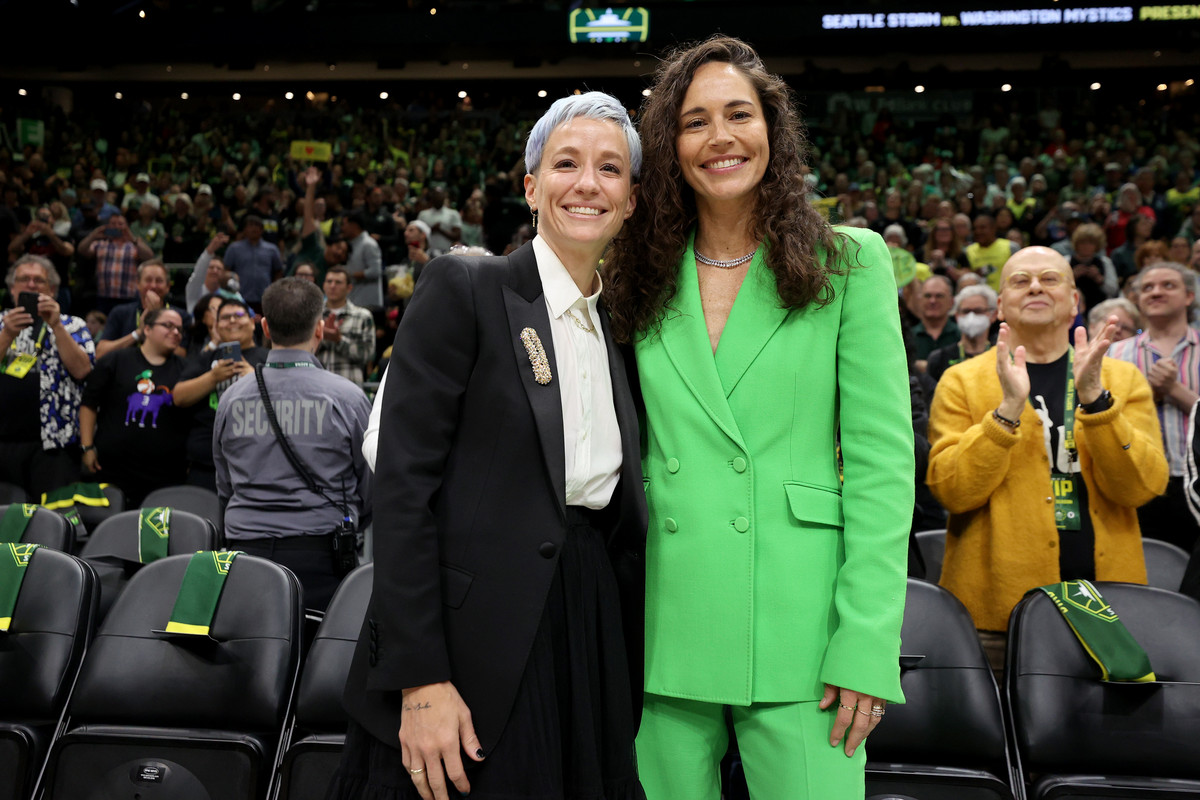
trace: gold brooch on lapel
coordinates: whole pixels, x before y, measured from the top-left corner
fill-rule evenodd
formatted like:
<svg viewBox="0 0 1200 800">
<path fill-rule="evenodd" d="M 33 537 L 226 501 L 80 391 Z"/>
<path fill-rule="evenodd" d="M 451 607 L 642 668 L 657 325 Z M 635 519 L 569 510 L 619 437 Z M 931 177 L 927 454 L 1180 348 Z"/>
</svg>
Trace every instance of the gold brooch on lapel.
<svg viewBox="0 0 1200 800">
<path fill-rule="evenodd" d="M 551 381 L 552 377 L 547 357 L 543 346 L 535 329 L 527 327 L 520 332 L 520 338 L 525 347 L 532 367 L 535 380 L 541 385 L 548 385 Z"/>
</svg>

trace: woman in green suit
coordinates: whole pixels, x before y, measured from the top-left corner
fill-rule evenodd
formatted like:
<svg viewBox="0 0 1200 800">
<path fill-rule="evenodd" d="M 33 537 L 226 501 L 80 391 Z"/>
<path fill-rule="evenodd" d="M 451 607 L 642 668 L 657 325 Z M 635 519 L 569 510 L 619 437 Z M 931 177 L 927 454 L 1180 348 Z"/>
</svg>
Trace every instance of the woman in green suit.
<svg viewBox="0 0 1200 800">
<path fill-rule="evenodd" d="M 642 112 L 641 130 L 646 154 L 638 206 L 606 263 L 606 289 L 616 337 L 633 343 L 645 406 L 644 462 L 650 518 L 647 548 L 646 667 L 643 719 L 637 741 L 640 774 L 649 800 L 715 800 L 719 795 L 718 765 L 727 747 L 726 712 L 730 712 L 752 797 L 761 798 L 863 798 L 865 754 L 860 744 L 883 717 L 886 701 L 901 702 L 898 658 L 905 589 L 906 542 L 913 506 L 913 446 L 907 373 L 890 258 L 882 239 L 867 230 L 832 228 L 814 211 L 803 175 L 805 140 L 786 85 L 766 72 L 755 51 L 734 38 L 716 37 L 667 57 Z"/>
</svg>

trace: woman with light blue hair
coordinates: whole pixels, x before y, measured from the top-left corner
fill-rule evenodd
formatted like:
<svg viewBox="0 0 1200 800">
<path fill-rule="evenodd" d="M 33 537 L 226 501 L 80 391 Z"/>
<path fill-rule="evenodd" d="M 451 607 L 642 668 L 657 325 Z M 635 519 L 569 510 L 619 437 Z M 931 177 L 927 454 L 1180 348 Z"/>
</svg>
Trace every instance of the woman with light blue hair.
<svg viewBox="0 0 1200 800">
<path fill-rule="evenodd" d="M 352 718 L 341 767 L 328 797 L 343 800 L 447 800 L 452 797 L 558 800 L 645 800 L 634 766 L 634 735 L 640 702 L 642 563 L 647 514 L 641 472 L 637 414 L 622 356 L 612 341 L 607 313 L 600 305 L 599 261 L 635 206 L 633 186 L 641 167 L 641 145 L 623 106 L 607 94 L 592 92 L 560 99 L 534 126 L 528 139 L 524 185 L 537 236 L 506 257 L 451 254 L 428 262 L 403 317 L 362 448 L 375 467 L 373 595 L 348 679 L 344 703 Z"/>
</svg>

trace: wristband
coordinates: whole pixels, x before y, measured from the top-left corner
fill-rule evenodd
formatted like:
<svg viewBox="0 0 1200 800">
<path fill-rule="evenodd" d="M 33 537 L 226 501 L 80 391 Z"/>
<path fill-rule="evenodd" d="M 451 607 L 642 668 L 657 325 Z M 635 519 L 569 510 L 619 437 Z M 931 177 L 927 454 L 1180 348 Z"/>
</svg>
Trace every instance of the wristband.
<svg viewBox="0 0 1200 800">
<path fill-rule="evenodd" d="M 1015 420 L 1010 420 L 998 413 L 998 410 L 993 410 L 993 418 L 1000 423 L 1009 427 L 1015 431 L 1019 427 L 1021 423 L 1019 419 Z"/>
<path fill-rule="evenodd" d="M 85 453 L 96 450 L 96 445 L 90 445 L 82 446 L 81 451 Z"/>
<path fill-rule="evenodd" d="M 1109 409 L 1113 403 L 1113 399 L 1111 393 L 1105 389 L 1100 394 L 1095 401 L 1087 404 L 1080 404 L 1080 408 L 1086 413 L 1091 414 L 1100 413 Z"/>
<path fill-rule="evenodd" d="M 142 340 L 142 332 L 136 329 L 130 334 L 136 344 L 140 344 Z"/>
</svg>

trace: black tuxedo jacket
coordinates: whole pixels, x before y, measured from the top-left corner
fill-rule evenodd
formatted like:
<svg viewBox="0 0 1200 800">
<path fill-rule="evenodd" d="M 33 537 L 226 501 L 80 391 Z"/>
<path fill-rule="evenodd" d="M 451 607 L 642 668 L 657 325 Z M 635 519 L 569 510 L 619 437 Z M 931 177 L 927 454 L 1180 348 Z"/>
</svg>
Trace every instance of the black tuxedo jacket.
<svg viewBox="0 0 1200 800">
<path fill-rule="evenodd" d="M 387 376 L 374 488 L 374 584 L 370 607 L 358 642 L 344 697 L 347 712 L 381 741 L 397 748 L 402 689 L 451 680 L 469 707 L 482 748 L 488 752 L 503 732 L 537 629 L 566 532 L 564 433 L 552 333 L 532 244 L 505 257 L 442 257 L 427 265 L 398 332 Z M 608 544 L 621 585 L 635 709 L 640 714 L 646 504 L 641 474 L 638 421 L 622 352 L 613 344 L 606 314 L 601 314 L 624 456 L 620 481 L 611 503 L 619 505 Z M 552 371 L 549 384 L 538 384 L 521 333 L 527 327 L 537 332 Z"/>
</svg>

